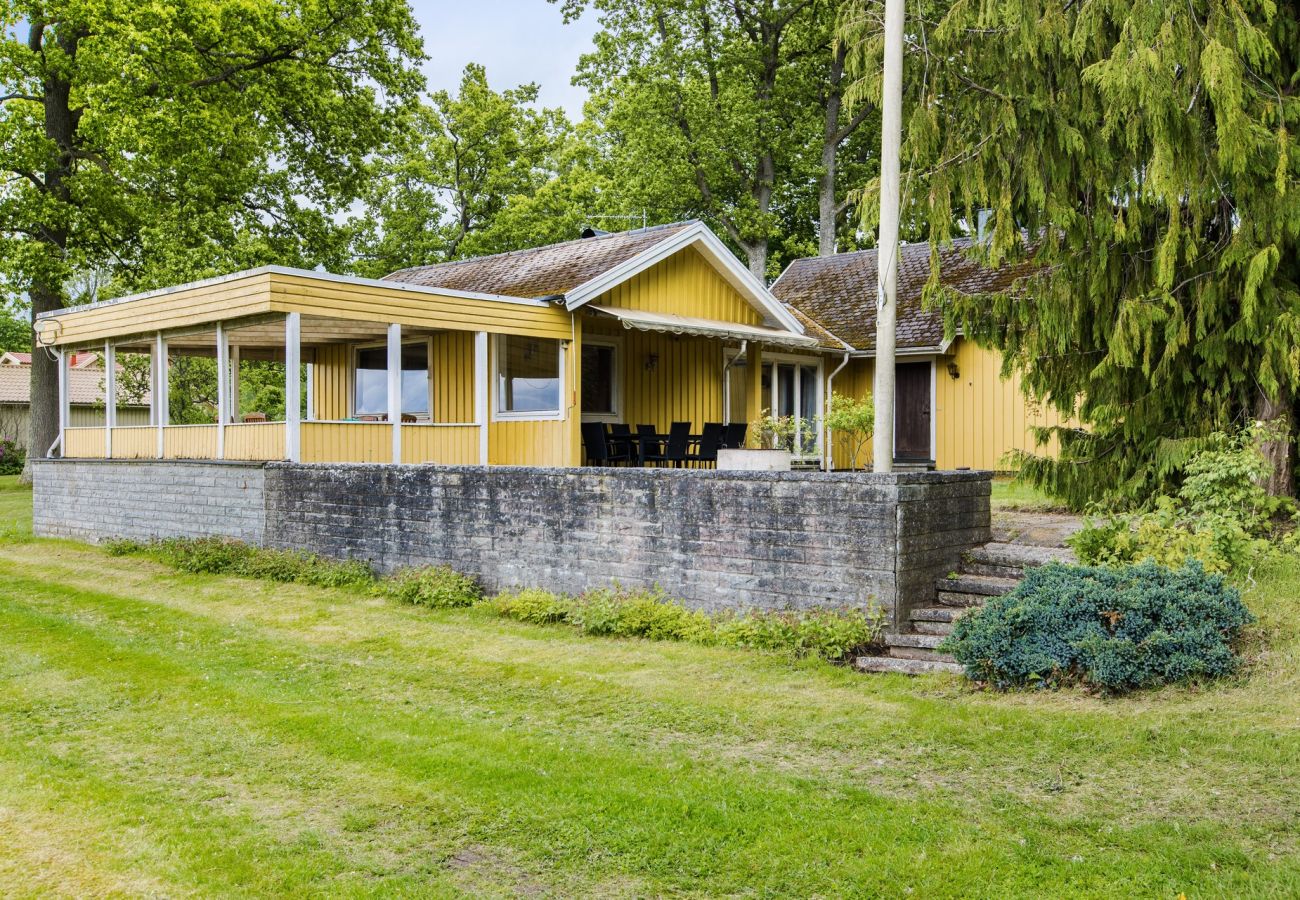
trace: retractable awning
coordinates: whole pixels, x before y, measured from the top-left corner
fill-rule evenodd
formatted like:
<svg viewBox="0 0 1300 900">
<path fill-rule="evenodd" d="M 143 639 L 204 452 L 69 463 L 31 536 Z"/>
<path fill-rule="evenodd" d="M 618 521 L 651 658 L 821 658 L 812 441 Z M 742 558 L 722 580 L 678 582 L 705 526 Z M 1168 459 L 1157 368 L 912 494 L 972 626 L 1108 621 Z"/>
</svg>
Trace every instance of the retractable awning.
<svg viewBox="0 0 1300 900">
<path fill-rule="evenodd" d="M 765 344 L 807 348 L 820 346 L 817 338 L 781 329 L 646 311 L 588 305 L 585 309 L 620 320 L 625 328 L 647 331 L 760 342 Z"/>
</svg>

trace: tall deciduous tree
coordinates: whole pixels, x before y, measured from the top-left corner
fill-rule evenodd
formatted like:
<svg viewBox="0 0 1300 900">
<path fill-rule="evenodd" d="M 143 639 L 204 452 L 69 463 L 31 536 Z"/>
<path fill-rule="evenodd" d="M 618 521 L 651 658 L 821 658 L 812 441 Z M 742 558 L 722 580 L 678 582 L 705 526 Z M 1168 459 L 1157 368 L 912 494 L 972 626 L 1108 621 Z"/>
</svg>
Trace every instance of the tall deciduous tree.
<svg viewBox="0 0 1300 900">
<path fill-rule="evenodd" d="M 368 211 L 358 241 L 359 264 L 376 276 L 399 268 L 547 243 L 558 221 L 569 224 L 569 230 L 555 240 L 575 236 L 592 169 L 591 149 L 561 111 L 536 107 L 538 88 L 534 83 L 498 92 L 490 87 L 483 66 L 471 63 L 465 70 L 457 93 L 439 91 L 404 113 L 397 129 L 397 141 L 376 161 Z"/>
<path fill-rule="evenodd" d="M 978 4 L 955 2 L 911 26 L 915 73 L 926 68 L 925 82 L 913 78 L 904 159 L 914 158 L 934 240 L 946 239 L 954 218 L 973 221 L 981 208 L 991 210 L 992 237 L 982 250 L 991 263 L 1027 257 L 1039 265 L 1014 290 L 992 297 L 949 296 L 950 326 L 1004 352 L 1005 367 L 1021 369 L 1029 391 L 1082 420 L 1084 429 L 1062 429 L 1060 460 L 1031 458 L 1026 470 L 1041 484 L 1078 504 L 1113 491 L 1140 497 L 1156 485 L 1199 439 L 1213 430 L 1254 417 L 1277 421 L 1287 436 L 1273 445 L 1272 491 L 1289 491 L 1291 446 L 1300 364 L 1300 11 L 1295 1 L 1224 3 L 1214 0 L 1125 0 L 1100 5 L 991 0 Z M 871 39 L 854 43 L 853 61 L 869 95 L 879 46 Z"/>
<path fill-rule="evenodd" d="M 131 0 L 4 0 L 0 5 L 0 266 L 0 276 L 27 292 L 37 313 L 61 307 L 74 273 L 109 268 L 119 289 L 169 282 L 271 260 L 309 265 L 346 262 L 347 241 L 333 216 L 360 194 L 364 159 L 384 140 L 392 107 L 419 89 L 410 61 L 421 55 L 414 24 L 405 0 Z M 33 368 L 31 448 L 38 454 L 51 445 L 57 429 L 55 364 L 44 354 L 37 354 Z"/>
<path fill-rule="evenodd" d="M 747 257 L 751 271 L 765 278 L 774 239 L 797 253 L 809 247 L 788 241 L 793 231 L 824 253 L 834 253 L 846 206 L 844 185 L 838 178 L 842 149 L 873 113 L 866 103 L 847 115 L 842 104 L 845 51 L 833 39 L 838 4 L 827 0 L 760 0 L 742 3 L 712 0 L 564 0 L 566 16 L 580 15 L 589 5 L 601 16 L 595 51 L 583 58 L 578 79 L 593 92 L 590 112 L 602 125 L 616 184 L 632 204 L 643 204 L 658 218 L 696 215 L 717 225 Z"/>
</svg>

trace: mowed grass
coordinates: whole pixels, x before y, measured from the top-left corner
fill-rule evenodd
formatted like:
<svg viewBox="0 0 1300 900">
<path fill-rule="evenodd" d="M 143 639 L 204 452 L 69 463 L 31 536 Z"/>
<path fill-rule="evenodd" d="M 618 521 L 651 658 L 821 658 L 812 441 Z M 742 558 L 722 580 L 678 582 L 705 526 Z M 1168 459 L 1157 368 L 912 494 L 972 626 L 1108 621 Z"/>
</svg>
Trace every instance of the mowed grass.
<svg viewBox="0 0 1300 900">
<path fill-rule="evenodd" d="M 1075 692 L 1004 695 L 974 692 L 957 679 L 864 676 L 822 664 L 792 664 L 775 656 L 682 645 L 578 637 L 569 630 L 507 623 L 480 610 L 432 612 L 350 593 L 214 577 L 183 576 L 141 559 L 108 557 L 95 547 L 26 537 L 27 494 L 2 486 L 0 504 L 11 527 L 0 547 L 0 896 L 92 895 L 751 896 L 1296 896 L 1300 891 L 1300 562 L 1260 573 L 1247 598 L 1259 616 L 1249 675 L 1218 685 L 1106 700 Z"/>
</svg>

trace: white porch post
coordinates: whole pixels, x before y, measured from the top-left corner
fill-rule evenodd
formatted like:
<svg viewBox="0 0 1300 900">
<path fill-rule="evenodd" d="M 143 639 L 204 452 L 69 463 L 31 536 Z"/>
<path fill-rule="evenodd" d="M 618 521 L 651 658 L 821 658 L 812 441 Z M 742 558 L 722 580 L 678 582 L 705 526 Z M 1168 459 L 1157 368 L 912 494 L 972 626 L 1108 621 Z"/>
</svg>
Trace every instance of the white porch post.
<svg viewBox="0 0 1300 900">
<path fill-rule="evenodd" d="M 59 439 L 60 456 L 67 458 L 66 434 L 70 417 L 69 392 L 69 369 L 70 361 L 68 352 L 60 347 L 58 362 L 58 397 Z"/>
<path fill-rule="evenodd" d="M 241 421 L 240 411 L 241 407 L 240 400 L 240 349 L 238 345 L 231 345 L 230 350 L 230 366 L 229 370 L 230 384 L 229 394 L 230 420 L 233 424 Z"/>
<path fill-rule="evenodd" d="M 286 455 L 291 462 L 299 462 L 301 457 L 301 316 L 296 311 L 286 314 L 285 329 L 285 401 L 286 405 L 285 426 L 285 445 Z"/>
<path fill-rule="evenodd" d="M 161 331 L 156 334 L 153 346 L 153 377 L 151 385 L 151 406 L 157 431 L 157 457 L 161 459 L 165 457 L 165 428 L 169 421 L 169 373 L 167 343 Z"/>
<path fill-rule="evenodd" d="M 306 420 L 310 422 L 315 420 L 316 416 L 315 409 L 314 380 L 314 363 L 307 363 L 305 367 L 306 371 Z"/>
<path fill-rule="evenodd" d="M 388 326 L 387 340 L 387 413 L 392 432 L 392 462 L 399 465 L 402 460 L 401 410 L 402 405 L 401 362 L 401 324 L 393 323 Z"/>
<path fill-rule="evenodd" d="M 229 382 L 228 378 L 229 350 L 228 341 L 223 325 L 217 322 L 216 329 L 216 367 L 218 386 L 217 421 L 217 444 L 216 459 L 225 459 L 225 426 L 229 416 Z"/>
<path fill-rule="evenodd" d="M 117 396 L 116 383 L 116 365 L 115 346 L 110 342 L 106 342 L 104 355 L 105 377 L 105 458 L 112 458 L 112 431 L 116 424 L 116 400 Z"/>
<path fill-rule="evenodd" d="M 474 401 L 476 421 L 479 427 L 479 464 L 485 466 L 489 464 L 489 377 L 488 354 L 488 333 L 481 331 L 475 333 Z"/>
</svg>

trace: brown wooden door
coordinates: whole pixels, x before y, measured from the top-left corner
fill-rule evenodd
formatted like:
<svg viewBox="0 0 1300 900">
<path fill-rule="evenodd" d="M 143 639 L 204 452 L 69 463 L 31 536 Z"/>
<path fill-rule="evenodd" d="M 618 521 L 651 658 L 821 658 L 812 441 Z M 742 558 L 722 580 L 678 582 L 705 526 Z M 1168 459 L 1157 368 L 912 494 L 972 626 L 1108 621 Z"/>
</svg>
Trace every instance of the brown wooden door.
<svg viewBox="0 0 1300 900">
<path fill-rule="evenodd" d="M 901 460 L 933 460 L 931 444 L 931 362 L 896 364 L 895 433 L 895 458 Z"/>
</svg>

